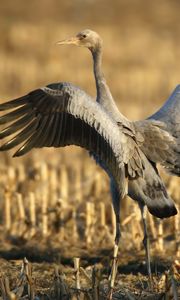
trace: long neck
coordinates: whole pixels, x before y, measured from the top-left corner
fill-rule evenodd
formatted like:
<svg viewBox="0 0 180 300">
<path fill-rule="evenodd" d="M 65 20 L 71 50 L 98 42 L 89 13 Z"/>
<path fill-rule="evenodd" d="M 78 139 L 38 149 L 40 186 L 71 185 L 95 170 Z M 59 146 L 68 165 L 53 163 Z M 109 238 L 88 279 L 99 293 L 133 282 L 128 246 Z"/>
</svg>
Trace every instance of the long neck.
<svg viewBox="0 0 180 300">
<path fill-rule="evenodd" d="M 96 85 L 97 95 L 96 101 L 100 103 L 105 110 L 111 114 L 113 118 L 117 119 L 120 113 L 115 103 L 108 86 L 106 83 L 106 81 L 102 71 L 102 46 L 100 46 L 95 49 L 90 52 L 92 52 L 94 67 L 94 73 Z"/>
</svg>

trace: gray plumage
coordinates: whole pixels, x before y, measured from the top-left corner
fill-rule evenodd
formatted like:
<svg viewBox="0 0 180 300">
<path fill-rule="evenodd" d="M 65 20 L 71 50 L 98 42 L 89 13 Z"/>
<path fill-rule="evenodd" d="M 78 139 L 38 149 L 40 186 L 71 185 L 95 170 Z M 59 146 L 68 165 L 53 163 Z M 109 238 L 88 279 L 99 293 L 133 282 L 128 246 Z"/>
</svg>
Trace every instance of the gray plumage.
<svg viewBox="0 0 180 300">
<path fill-rule="evenodd" d="M 171 135 L 174 139 L 175 143 L 171 145 L 171 150 L 170 157 L 166 159 L 167 166 L 170 172 L 175 175 L 180 176 L 180 85 L 178 85 L 173 92 L 169 98 L 162 107 L 163 108 L 160 109 L 148 119 L 152 120 L 154 119 L 160 121 L 164 124 L 166 129 Z"/>
<path fill-rule="evenodd" d="M 50 147 L 61 147 L 74 144 L 86 148 L 101 166 L 110 175 L 112 198 L 117 221 L 116 243 L 119 244 L 120 232 L 120 201 L 127 193 L 139 203 L 143 215 L 143 208 L 146 204 L 152 214 L 161 218 L 169 217 L 177 213 L 175 206 L 168 194 L 156 167 L 157 162 L 161 164 L 173 174 L 180 176 L 180 154 L 179 150 L 180 140 L 180 86 L 178 86 L 170 98 L 158 112 L 146 120 L 131 122 L 119 112 L 105 79 L 101 69 L 102 57 L 102 41 L 98 34 L 90 30 L 84 30 L 75 37 L 57 43 L 60 44 L 73 44 L 86 47 L 92 52 L 93 64 L 97 93 L 96 102 L 82 90 L 69 83 L 63 83 L 51 84 L 46 87 L 31 92 L 25 96 L 0 105 L 0 110 L 14 110 L 0 117 L 0 124 L 14 122 L 0 132 L 0 139 L 17 132 L 16 136 L 0 147 L 0 151 L 8 150 L 23 142 L 22 146 L 16 151 L 15 156 L 23 155 L 33 148 Z"/>
<path fill-rule="evenodd" d="M 25 96 L 0 105 L 0 110 L 16 109 L 9 113 L 0 117 L 0 124 L 16 121 L 0 132 L 0 139 L 8 136 L 17 131 L 17 135 L 8 142 L 1 146 L 1 151 L 10 149 L 25 141 L 24 145 L 15 153 L 15 156 L 23 155 L 34 147 L 58 147 L 73 144 L 83 147 L 90 151 L 96 159 L 115 181 L 123 197 L 125 195 L 124 174 L 129 180 L 129 195 L 134 199 L 147 205 L 150 211 L 155 215 L 159 217 L 169 217 L 177 212 L 172 201 L 167 194 L 163 183 L 158 174 L 155 164 L 160 163 L 172 173 L 180 176 L 179 130 L 180 126 L 180 105 L 179 86 L 161 109 L 149 119 L 135 122 L 130 121 L 120 113 L 118 109 L 107 85 L 101 68 L 102 58 L 102 41 L 98 34 L 90 30 L 84 30 L 75 37 L 64 41 L 59 42 L 59 44 L 74 44 L 90 48 L 93 58 L 93 65 L 97 91 L 97 103 L 94 103 L 93 99 L 83 91 L 69 83 L 52 84 L 40 89 L 34 91 Z M 161 207 L 161 211 L 159 211 L 159 203 L 164 201 Z M 151 190 L 153 190 L 153 200 Z"/>
<path fill-rule="evenodd" d="M 3 138 L 19 131 L 17 135 L 4 144 L 0 149 L 2 151 L 8 150 L 16 146 L 20 143 L 25 142 L 13 156 L 22 156 L 33 148 L 48 147 L 61 147 L 69 145 L 78 145 L 98 155 L 98 157 L 106 163 L 108 171 L 112 173 L 119 186 L 124 181 L 123 176 L 123 154 L 121 141 L 126 137 L 122 134 L 112 120 L 100 106 L 98 103 L 94 102 L 85 92 L 69 83 L 60 83 L 58 84 L 52 84 L 40 89 L 38 89 L 19 99 L 8 102 L 0 105 L 0 110 L 16 109 L 0 118 L 0 124 L 4 124 L 10 122 L 14 122 L 0 132 L 0 138 Z M 122 191 L 125 189 L 122 186 Z"/>
</svg>

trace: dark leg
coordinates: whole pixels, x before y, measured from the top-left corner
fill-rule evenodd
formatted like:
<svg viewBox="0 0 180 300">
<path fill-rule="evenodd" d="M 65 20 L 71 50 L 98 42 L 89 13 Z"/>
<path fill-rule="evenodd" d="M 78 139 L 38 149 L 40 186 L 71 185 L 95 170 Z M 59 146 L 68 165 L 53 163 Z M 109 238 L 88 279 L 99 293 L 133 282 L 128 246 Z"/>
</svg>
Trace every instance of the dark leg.
<svg viewBox="0 0 180 300">
<path fill-rule="evenodd" d="M 147 269 L 149 278 L 150 288 L 152 285 L 152 276 L 151 272 L 150 255 L 150 250 L 149 239 L 147 230 L 146 217 L 146 209 L 144 205 L 140 205 L 141 214 L 142 218 L 143 228 L 144 234 L 143 243 L 145 250 L 146 255 L 146 259 Z"/>
</svg>

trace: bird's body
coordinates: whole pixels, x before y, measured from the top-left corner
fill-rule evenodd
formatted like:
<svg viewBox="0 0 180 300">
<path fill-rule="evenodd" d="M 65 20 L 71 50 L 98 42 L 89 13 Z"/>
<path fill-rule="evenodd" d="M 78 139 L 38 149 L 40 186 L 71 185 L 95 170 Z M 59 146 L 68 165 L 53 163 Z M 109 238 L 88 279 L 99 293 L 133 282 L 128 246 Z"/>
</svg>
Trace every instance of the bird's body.
<svg viewBox="0 0 180 300">
<path fill-rule="evenodd" d="M 15 154 L 15 156 L 23 155 L 33 148 L 48 147 L 60 147 L 73 144 L 86 148 L 107 173 L 110 177 L 112 197 L 117 224 L 116 243 L 119 244 L 120 232 L 120 201 L 127 193 L 139 203 L 143 215 L 144 206 L 146 205 L 152 214 L 161 218 L 169 217 L 177 213 L 175 206 L 168 194 L 156 167 L 157 162 L 161 164 L 173 174 L 180 176 L 180 154 L 179 150 L 180 140 L 180 86 L 178 86 L 171 98 L 159 111 L 147 120 L 132 122 L 122 115 L 118 109 L 107 85 L 101 68 L 102 56 L 102 41 L 98 34 L 90 30 L 86 30 L 81 32 L 74 38 L 59 42 L 59 44 L 73 44 L 86 47 L 91 51 L 93 59 L 93 66 L 97 91 L 96 102 L 82 90 L 69 83 L 57 83 L 31 92 L 25 96 L 0 105 L 0 110 L 16 109 L 0 118 L 0 124 L 15 121 L 0 132 L 0 139 L 18 131 L 17 135 L 1 147 L 0 150 L 7 150 L 23 142 L 25 142 Z"/>
</svg>

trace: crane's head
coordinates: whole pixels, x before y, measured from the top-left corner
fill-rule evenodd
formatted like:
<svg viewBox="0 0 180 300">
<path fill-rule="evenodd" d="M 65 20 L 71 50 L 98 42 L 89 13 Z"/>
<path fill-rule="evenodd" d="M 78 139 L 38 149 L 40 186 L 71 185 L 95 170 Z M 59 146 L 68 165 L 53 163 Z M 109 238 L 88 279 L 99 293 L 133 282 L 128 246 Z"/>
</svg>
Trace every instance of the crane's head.
<svg viewBox="0 0 180 300">
<path fill-rule="evenodd" d="M 71 44 L 78 46 L 89 48 L 91 51 L 95 50 L 100 47 L 102 46 L 102 40 L 100 36 L 95 32 L 91 30 L 87 29 L 80 32 L 75 36 L 61 41 L 57 42 L 58 45 Z"/>
</svg>

